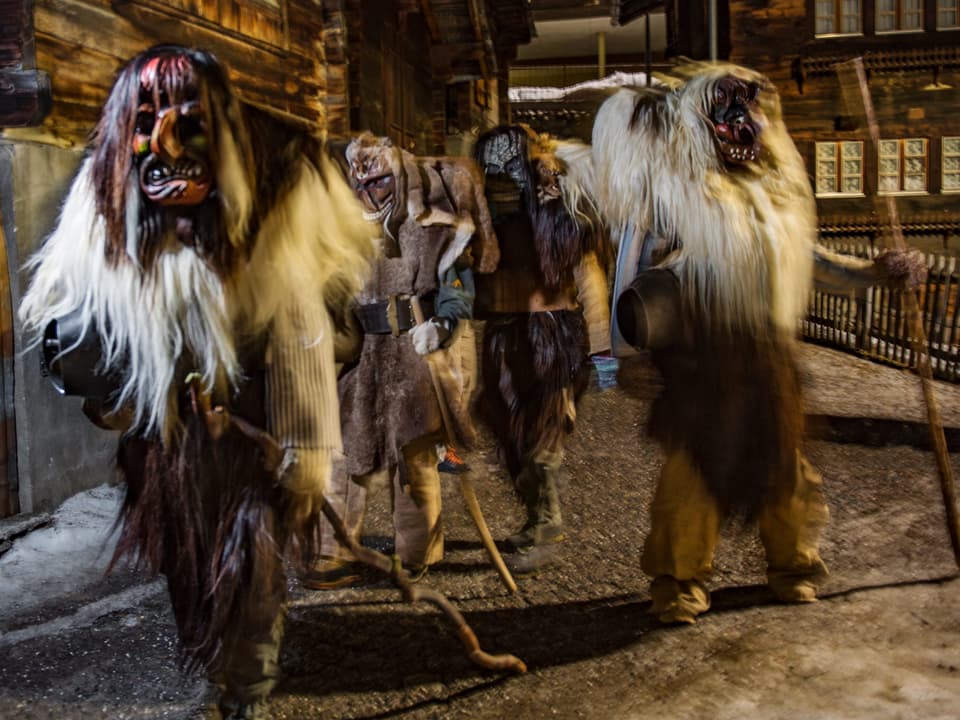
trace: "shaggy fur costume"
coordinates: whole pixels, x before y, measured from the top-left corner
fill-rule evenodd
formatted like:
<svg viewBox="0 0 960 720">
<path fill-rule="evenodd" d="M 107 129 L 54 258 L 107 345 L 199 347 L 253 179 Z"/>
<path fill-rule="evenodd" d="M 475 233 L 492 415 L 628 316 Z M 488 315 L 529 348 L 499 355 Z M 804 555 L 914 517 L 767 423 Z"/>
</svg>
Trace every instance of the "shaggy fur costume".
<svg viewBox="0 0 960 720">
<path fill-rule="evenodd" d="M 398 226 L 409 219 L 423 227 L 439 226 L 454 229 L 454 234 L 439 261 L 438 270 L 441 275 L 469 246 L 473 259 L 473 269 L 479 273 L 491 273 L 499 262 L 499 248 L 483 193 L 483 178 L 477 165 L 469 159 L 453 157 L 418 157 L 395 146 L 389 138 L 363 133 L 350 142 L 346 150 L 347 170 L 366 208 L 365 217 L 382 223 L 388 247 L 384 251 L 387 256 L 393 256 L 389 244 L 396 241 Z"/>
<path fill-rule="evenodd" d="M 777 93 L 763 77 L 741 68 L 717 67 L 694 75 L 678 89 L 665 91 L 620 91 L 602 105 L 594 125 L 593 148 L 598 178 L 598 204 L 617 235 L 629 225 L 641 230 L 632 235 L 639 241 L 647 231 L 679 248 L 659 264 L 679 277 L 689 346 L 658 351 L 653 356 L 664 374 L 665 390 L 655 405 L 650 422 L 651 432 L 668 447 L 685 447 L 722 505 L 754 516 L 776 483 L 791 483 L 802 430 L 802 414 L 795 360 L 795 342 L 799 320 L 805 311 L 812 280 L 813 249 L 816 236 L 815 206 L 803 162 L 783 125 Z M 728 167 L 709 121 L 720 81 L 731 76 L 756 85 L 760 89 L 753 116 L 760 123 L 758 159 Z"/>
<path fill-rule="evenodd" d="M 131 553 L 152 570 L 166 575 L 187 665 L 208 670 L 240 706 L 260 700 L 274 683 L 285 587 L 281 555 L 289 540 L 309 543 L 333 456 L 340 451 L 333 357 L 333 328 L 328 310 L 346 305 L 365 275 L 374 246 L 353 195 L 313 137 L 239 103 L 228 84 L 226 71 L 209 52 L 161 45 L 137 56 L 121 71 L 104 108 L 90 151 L 70 189 L 58 227 L 28 265 L 34 276 L 19 311 L 26 330 L 39 336 L 49 321 L 79 312 L 85 330 L 98 336 L 103 349 L 101 371 L 119 377 L 117 392 L 99 401 L 101 420 L 123 430 L 117 457 L 127 488 L 116 558 Z M 286 452 L 284 468 L 268 472 L 260 446 L 231 426 L 218 438 L 191 403 L 191 375 L 214 404 L 271 432 Z M 261 657 L 259 644 L 274 648 Z"/>
<path fill-rule="evenodd" d="M 472 160 L 460 158 L 419 158 L 396 147 L 390 140 L 365 133 L 351 141 L 346 151 L 347 166 L 355 189 L 365 206 L 365 217 L 378 220 L 383 226 L 383 246 L 373 266 L 371 278 L 356 298 L 361 305 L 385 300 L 391 296 L 416 296 L 435 299 L 443 276 L 458 263 L 484 274 L 496 267 L 500 253 L 482 190 L 482 177 Z M 397 334 L 365 334 L 358 345 L 360 355 L 345 365 L 338 381 L 347 473 L 358 477 L 382 468 L 402 465 L 400 449 L 413 440 L 441 430 L 441 417 L 427 360 L 416 352 L 408 332 Z M 473 353 L 473 348 L 460 347 L 457 328 L 454 337 L 436 352 L 445 358 L 435 363 L 458 441 L 464 448 L 471 445 L 475 435 L 469 413 L 469 381 L 462 373 L 461 353 Z"/>
<path fill-rule="evenodd" d="M 690 622 L 709 607 L 708 581 L 720 526 L 731 515 L 758 520 L 770 587 L 783 601 L 815 600 L 815 579 L 826 571 L 818 553 L 819 531 L 827 517 L 819 476 L 802 460 L 803 411 L 796 357 L 797 332 L 812 283 L 816 224 L 814 199 L 802 160 L 783 125 L 777 92 L 764 77 L 741 67 L 719 66 L 695 71 L 682 85 L 668 91 L 621 91 L 606 101 L 596 116 L 593 138 L 599 208 L 617 236 L 639 242 L 651 235 L 671 249 L 655 268 L 673 273 L 679 282 L 679 330 L 670 346 L 653 348 L 652 358 L 663 375 L 664 387 L 652 410 L 648 428 L 665 449 L 666 458 L 651 510 L 651 528 L 640 564 L 651 577 L 652 610 L 665 622 Z M 622 242 L 621 257 L 642 255 Z"/>
<path fill-rule="evenodd" d="M 488 147 L 507 142 L 520 147 L 520 171 L 513 173 L 520 184 L 520 203 L 511 208 L 498 200 L 497 181 L 488 179 L 488 197 L 495 208 L 495 228 L 501 244 L 501 263 L 496 273 L 478 281 L 478 316 L 486 317 L 482 361 L 482 411 L 503 449 L 508 469 L 515 483 L 525 464 L 542 451 L 562 451 L 564 437 L 573 430 L 577 401 L 587 386 L 590 370 L 589 353 L 605 349 L 607 330 L 605 278 L 596 266 L 596 254 L 603 250 L 604 243 L 589 189 L 593 171 L 588 147 L 575 142 L 561 143 L 521 126 L 506 126 L 492 130 L 478 140 L 476 155 L 481 164 Z M 596 294 L 600 307 L 600 346 L 591 348 L 590 336 L 577 295 L 587 285 L 602 287 Z M 593 264 L 596 272 L 582 272 L 583 264 Z"/>
</svg>

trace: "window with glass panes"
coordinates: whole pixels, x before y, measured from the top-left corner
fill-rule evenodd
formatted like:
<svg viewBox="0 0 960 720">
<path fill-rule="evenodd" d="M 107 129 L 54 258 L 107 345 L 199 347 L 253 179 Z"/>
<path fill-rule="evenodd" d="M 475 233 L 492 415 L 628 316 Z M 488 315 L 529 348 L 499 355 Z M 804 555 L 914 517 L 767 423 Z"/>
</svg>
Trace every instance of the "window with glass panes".
<svg viewBox="0 0 960 720">
<path fill-rule="evenodd" d="M 862 32 L 861 11 L 861 0 L 815 0 L 815 31 L 816 35 L 841 34 L 857 34 Z"/>
<path fill-rule="evenodd" d="M 926 192 L 927 144 L 926 139 L 881 140 L 878 149 L 878 189 L 880 193 L 907 192 Z"/>
<path fill-rule="evenodd" d="M 960 28 L 960 0 L 937 0 L 937 30 Z"/>
<path fill-rule="evenodd" d="M 861 194 L 863 190 L 863 143 L 859 141 L 842 141 L 838 142 L 816 142 L 816 191 L 817 195 L 838 194 Z"/>
<path fill-rule="evenodd" d="M 880 33 L 884 32 L 918 30 L 922 30 L 923 10 L 923 0 L 876 0 L 876 31 Z"/>
<path fill-rule="evenodd" d="M 960 191 L 960 137 L 944 137 L 942 140 L 942 180 L 941 189 L 945 192 L 956 192 Z"/>
</svg>

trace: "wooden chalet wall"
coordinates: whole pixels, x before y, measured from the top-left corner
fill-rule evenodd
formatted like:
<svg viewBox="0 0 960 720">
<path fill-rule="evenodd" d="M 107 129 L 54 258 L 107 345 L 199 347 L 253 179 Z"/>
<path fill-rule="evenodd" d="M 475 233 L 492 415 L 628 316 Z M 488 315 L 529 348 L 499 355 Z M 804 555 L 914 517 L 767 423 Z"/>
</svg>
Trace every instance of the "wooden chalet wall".
<svg viewBox="0 0 960 720">
<path fill-rule="evenodd" d="M 851 36 L 814 37 L 814 0 L 733 0 L 730 4 L 730 61 L 763 71 L 776 83 L 781 95 L 785 121 L 807 162 L 812 182 L 815 176 L 815 142 L 858 140 L 864 141 L 863 196 L 817 198 L 822 233 L 858 234 L 876 238 L 885 224 L 877 211 L 878 158 L 867 136 L 866 124 L 858 111 L 846 108 L 834 63 L 862 56 L 868 72 L 870 90 L 882 139 L 927 138 L 927 192 L 920 194 L 903 194 L 896 196 L 900 217 L 913 242 L 925 245 L 925 249 L 960 249 L 956 234 L 960 226 L 960 194 L 941 192 L 941 138 L 960 135 L 960 30 L 936 30 L 936 0 L 925 0 L 924 32 L 877 34 L 873 31 L 874 0 L 861 0 L 864 34 Z"/>
<path fill-rule="evenodd" d="M 242 99 L 279 114 L 310 131 L 321 134 L 332 124 L 345 135 L 348 130 L 348 93 L 342 1 L 338 0 L 0 0 L 0 81 L 11 74 L 49 80 L 52 98 L 49 115 L 31 111 L 21 102 L 3 104 L 19 114 L 0 116 L 0 218 L 6 254 L 0 256 L 0 331 L 8 326 L 9 309 L 17 306 L 27 279 L 23 263 L 54 227 L 64 197 L 119 69 L 134 55 L 156 43 L 169 42 L 211 49 L 227 65 L 229 76 Z M 96 428 L 80 413 L 80 399 L 59 397 L 41 373 L 35 350 L 30 351 L 14 314 L 12 333 L 3 332 L 0 358 L 0 514 L 50 510 L 70 496 L 99 484 L 113 475 L 116 441 L 114 434 Z"/>
<path fill-rule="evenodd" d="M 36 69 L 33 39 L 32 4 L 29 0 L 0 0 L 0 127 L 30 126 L 39 123 L 49 111 L 51 102 L 49 77 L 43 72 Z"/>
<path fill-rule="evenodd" d="M 53 93 L 53 109 L 39 128 L 4 132 L 4 136 L 70 147 L 82 146 L 94 124 L 118 70 L 130 57 L 158 42 L 172 42 L 211 49 L 228 66 L 231 79 L 242 99 L 303 122 L 318 132 L 326 127 L 328 77 L 323 6 L 307 0 L 93 0 L 36 0 L 34 10 L 36 66 L 50 75 Z M 335 65 L 328 74 L 336 76 Z"/>
<path fill-rule="evenodd" d="M 437 131 L 435 118 L 439 113 L 441 129 L 443 113 L 442 97 L 438 105 L 432 89 L 436 86 L 443 88 L 444 78 L 435 76 L 431 62 L 431 40 L 422 14 L 410 11 L 410 3 L 392 0 L 375 3 L 347 0 L 345 4 L 347 32 L 350 40 L 349 47 L 350 126 L 357 132 L 367 130 L 377 135 L 390 137 L 403 148 L 420 155 L 437 153 L 443 146 L 443 137 Z"/>
<path fill-rule="evenodd" d="M 350 126 L 356 131 L 366 130 L 390 137 L 401 146 L 417 154 L 444 154 L 452 137 L 466 136 L 502 121 L 500 108 L 506 109 L 507 65 L 516 57 L 516 46 L 531 40 L 532 22 L 526 0 L 385 0 L 376 4 L 359 0 L 344 0 L 348 45 L 349 68 Z"/>
</svg>

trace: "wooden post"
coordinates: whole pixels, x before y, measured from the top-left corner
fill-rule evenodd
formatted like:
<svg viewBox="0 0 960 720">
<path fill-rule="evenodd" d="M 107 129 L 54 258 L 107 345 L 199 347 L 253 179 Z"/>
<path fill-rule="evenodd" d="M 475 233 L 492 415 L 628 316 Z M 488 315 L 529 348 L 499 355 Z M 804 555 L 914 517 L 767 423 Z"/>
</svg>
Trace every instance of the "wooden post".
<svg viewBox="0 0 960 720">
<path fill-rule="evenodd" d="M 504 583 L 512 594 L 516 594 L 517 586 L 509 570 L 506 566 L 493 540 L 480 508 L 469 470 L 460 474 L 462 493 L 469 513 L 477 529 L 485 549 Z M 436 359 L 433 354 L 423 357 L 428 366 L 436 397 L 441 413 L 444 439 L 448 442 L 453 442 L 453 429 L 443 391 L 433 363 Z M 410 301 L 416 323 L 421 325 L 425 320 L 418 296 L 411 296 Z"/>
<path fill-rule="evenodd" d="M 0 212 L 0 356 L 2 360 L 0 364 L 0 441 L 0 518 L 19 513 L 19 502 L 16 494 L 16 476 L 11 483 L 11 474 L 15 465 L 10 462 L 11 456 L 15 451 L 15 419 L 12 414 L 14 406 L 12 394 L 14 352 L 13 331 L 13 315 L 9 268 L 2 212 Z M 11 414 L 8 418 L 6 413 L 8 406 Z"/>
<path fill-rule="evenodd" d="M 906 319 L 917 359 L 917 368 L 928 413 L 928 421 L 939 473 L 941 490 L 946 512 L 947 527 L 956 564 L 960 568 L 960 522 L 958 516 L 953 473 L 938 405 L 932 386 L 932 373 L 929 350 L 920 315 L 916 291 L 904 290 L 902 296 L 906 312 Z M 850 62 L 838 65 L 841 86 L 847 97 L 848 104 L 857 103 L 855 88 L 859 95 L 874 151 L 878 150 L 880 136 L 862 58 L 858 57 Z M 895 197 L 887 193 L 884 197 L 886 202 L 886 217 L 890 226 L 892 242 L 895 248 L 903 250 L 905 245 Z"/>
</svg>

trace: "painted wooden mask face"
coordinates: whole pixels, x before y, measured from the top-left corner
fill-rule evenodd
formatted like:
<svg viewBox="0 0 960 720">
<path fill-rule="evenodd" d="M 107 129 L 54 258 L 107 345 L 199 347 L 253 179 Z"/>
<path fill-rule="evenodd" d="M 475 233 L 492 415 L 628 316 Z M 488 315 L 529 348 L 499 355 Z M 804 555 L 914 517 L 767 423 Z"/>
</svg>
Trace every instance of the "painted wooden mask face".
<svg viewBox="0 0 960 720">
<path fill-rule="evenodd" d="M 760 136 L 762 125 L 759 121 L 761 116 L 758 100 L 760 88 L 756 82 L 747 82 L 736 77 L 729 76 L 721 79 L 716 85 L 710 117 L 723 159 L 727 165 L 738 165 L 757 160 L 760 154 Z"/>
<path fill-rule="evenodd" d="M 356 138 L 348 145 L 346 156 L 354 190 L 369 219 L 378 220 L 387 219 L 397 208 L 402 199 L 398 197 L 398 179 L 403 169 L 399 150 L 389 138 L 365 134 Z"/>
<path fill-rule="evenodd" d="M 208 120 L 194 70 L 188 58 L 177 53 L 151 59 L 140 72 L 140 90 L 133 141 L 133 150 L 138 170 L 141 190 L 153 202 L 162 206 L 195 206 L 203 202 L 211 192 L 213 181 Z"/>
</svg>

